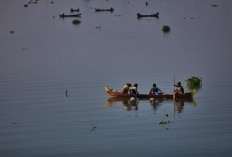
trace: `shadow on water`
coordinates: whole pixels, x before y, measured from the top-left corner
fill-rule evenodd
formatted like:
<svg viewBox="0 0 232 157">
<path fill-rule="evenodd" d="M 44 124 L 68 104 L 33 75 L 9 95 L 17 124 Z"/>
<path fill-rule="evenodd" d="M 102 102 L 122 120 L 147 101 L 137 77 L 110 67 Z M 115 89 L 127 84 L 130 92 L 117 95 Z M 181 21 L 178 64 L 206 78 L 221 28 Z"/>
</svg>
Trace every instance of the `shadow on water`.
<svg viewBox="0 0 232 157">
<path fill-rule="evenodd" d="M 140 99 L 136 98 L 120 97 L 110 97 L 105 103 L 106 107 L 109 107 L 115 105 L 113 104 L 117 104 L 121 103 L 122 104 L 124 109 L 127 111 L 135 110 L 139 110 L 139 104 L 141 101 L 145 101 L 149 102 L 154 111 L 157 111 L 158 109 L 163 103 L 168 102 L 173 102 L 174 106 L 174 111 L 178 113 L 181 113 L 184 109 L 185 103 L 191 104 L 192 106 L 196 107 L 197 104 L 194 99 L 178 99 L 172 100 L 168 99 Z"/>
</svg>

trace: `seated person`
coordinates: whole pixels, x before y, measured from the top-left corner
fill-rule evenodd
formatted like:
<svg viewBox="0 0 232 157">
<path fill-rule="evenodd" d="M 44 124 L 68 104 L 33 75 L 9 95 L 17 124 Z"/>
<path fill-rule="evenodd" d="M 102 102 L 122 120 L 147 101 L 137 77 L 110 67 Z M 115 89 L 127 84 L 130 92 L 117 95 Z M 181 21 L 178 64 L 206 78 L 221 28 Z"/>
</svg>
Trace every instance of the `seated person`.
<svg viewBox="0 0 232 157">
<path fill-rule="evenodd" d="M 131 85 L 130 83 L 127 83 L 121 90 L 122 93 L 128 93 L 130 89 Z"/>
<path fill-rule="evenodd" d="M 150 95 L 162 95 L 163 93 L 164 92 L 160 90 L 156 85 L 157 84 L 153 84 L 153 86 L 150 91 L 149 94 Z"/>
<path fill-rule="evenodd" d="M 175 88 L 175 92 L 174 90 L 175 94 L 184 94 L 184 89 L 181 84 L 181 82 L 178 82 L 177 85 L 173 85 L 178 88 L 176 90 Z"/>
<path fill-rule="evenodd" d="M 130 93 L 133 97 L 137 97 L 139 94 L 137 88 L 138 88 L 138 84 L 136 82 L 130 89 Z"/>
</svg>

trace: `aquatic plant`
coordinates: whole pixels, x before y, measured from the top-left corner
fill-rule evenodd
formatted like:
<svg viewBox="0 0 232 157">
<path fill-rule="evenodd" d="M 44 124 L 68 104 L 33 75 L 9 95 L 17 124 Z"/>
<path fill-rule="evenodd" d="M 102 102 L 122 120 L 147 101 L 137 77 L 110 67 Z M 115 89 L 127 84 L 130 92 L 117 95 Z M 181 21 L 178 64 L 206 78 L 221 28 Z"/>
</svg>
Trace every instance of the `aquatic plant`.
<svg viewBox="0 0 232 157">
<path fill-rule="evenodd" d="M 161 121 L 157 124 L 165 125 L 171 123 L 169 120 L 166 121 L 164 120 Z"/>
<path fill-rule="evenodd" d="M 170 32 L 170 26 L 166 25 L 164 25 L 162 29 L 163 32 L 166 33 Z"/>
<path fill-rule="evenodd" d="M 187 84 L 187 87 L 191 90 L 197 90 L 201 87 L 202 79 L 198 77 L 194 76 L 191 76 L 191 77 L 186 80 L 185 80 Z"/>
<path fill-rule="evenodd" d="M 215 4 L 212 4 L 211 7 L 217 7 L 219 5 Z"/>
<path fill-rule="evenodd" d="M 174 123 L 166 119 L 169 115 L 167 113 L 164 118 L 162 118 L 164 119 L 157 123 L 166 129 L 167 130 L 169 130 L 170 124 L 170 123 Z"/>
<path fill-rule="evenodd" d="M 77 25 L 81 23 L 81 21 L 77 19 L 75 20 L 74 20 L 71 22 L 75 25 Z"/>
<path fill-rule="evenodd" d="M 92 123 L 94 124 L 90 124 L 91 128 L 90 132 L 94 132 L 95 131 L 97 127 L 96 124 Z"/>
</svg>

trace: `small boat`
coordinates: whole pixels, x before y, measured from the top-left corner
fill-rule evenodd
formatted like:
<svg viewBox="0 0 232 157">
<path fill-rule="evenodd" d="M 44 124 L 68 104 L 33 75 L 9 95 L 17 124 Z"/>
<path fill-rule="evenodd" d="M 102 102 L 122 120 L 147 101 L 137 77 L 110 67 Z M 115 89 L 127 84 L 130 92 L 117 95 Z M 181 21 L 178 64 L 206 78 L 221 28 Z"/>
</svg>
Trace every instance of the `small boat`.
<svg viewBox="0 0 232 157">
<path fill-rule="evenodd" d="M 159 12 L 155 13 L 157 14 L 144 15 L 143 15 L 139 13 L 137 13 L 137 18 L 148 17 L 154 17 L 159 18 Z"/>
<path fill-rule="evenodd" d="M 79 7 L 78 9 L 75 9 L 71 8 L 70 11 L 71 13 L 75 12 L 79 12 L 80 11 Z"/>
<path fill-rule="evenodd" d="M 143 94 L 139 94 L 137 97 L 140 99 L 152 99 L 150 98 L 157 99 L 192 99 L 194 95 L 193 92 L 188 92 L 190 93 L 178 94 L 169 94 L 155 95 Z M 129 98 L 133 97 L 133 96 L 127 93 L 125 93 L 119 92 L 113 89 L 108 88 L 110 87 L 105 87 L 105 90 L 108 95 L 112 97 L 124 97 Z"/>
<path fill-rule="evenodd" d="M 66 15 L 63 13 L 64 14 L 60 14 L 61 19 L 62 18 L 69 17 L 81 17 L 81 14 L 76 14 Z"/>
<path fill-rule="evenodd" d="M 96 10 L 95 8 L 95 12 L 108 11 L 113 12 L 115 10 L 113 8 L 107 9 L 101 9 L 97 8 Z"/>
</svg>

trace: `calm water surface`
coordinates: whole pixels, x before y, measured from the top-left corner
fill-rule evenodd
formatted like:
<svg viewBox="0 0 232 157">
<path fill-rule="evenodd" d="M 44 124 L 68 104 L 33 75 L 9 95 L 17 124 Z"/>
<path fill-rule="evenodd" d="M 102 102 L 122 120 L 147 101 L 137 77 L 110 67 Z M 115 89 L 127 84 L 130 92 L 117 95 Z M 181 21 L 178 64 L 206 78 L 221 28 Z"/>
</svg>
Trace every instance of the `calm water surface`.
<svg viewBox="0 0 232 157">
<path fill-rule="evenodd" d="M 56 0 L 51 5 L 50 0 L 41 0 L 36 4 L 31 4 L 26 8 L 22 7 L 29 1 L 23 0 L 1 0 L 0 5 L 0 149 L 0 156 L 5 157 L 24 156 L 83 156 L 87 157 L 98 156 L 194 156 L 203 157 L 207 156 L 216 157 L 221 156 L 228 157 L 232 155 L 232 135 L 231 116 L 232 108 L 230 94 L 232 87 L 232 75 L 231 71 L 232 63 L 232 33 L 231 29 L 232 19 L 232 2 L 228 0 L 187 0 L 149 0 L 147 7 L 144 0 L 125 1 L 121 0 L 70 0 L 66 1 Z M 165 93 L 172 93 L 173 76 L 185 86 L 185 80 L 191 76 L 203 77 L 203 85 L 194 98 L 192 102 L 187 101 L 183 102 L 164 101 L 160 102 L 140 101 L 135 107 L 118 100 L 112 103 L 107 103 L 108 97 L 104 91 L 105 85 L 118 90 L 127 82 L 139 83 L 139 93 L 147 93 L 155 82 Z M 61 13 L 70 14 L 70 8 L 80 8 L 82 15 L 80 25 L 72 25 L 73 18 L 58 18 Z M 160 19 L 152 18 L 136 19 L 136 13 L 149 14 L 160 11 Z M 111 8 L 115 9 L 114 13 L 104 12 L 95 13 L 94 8 Z M 170 33 L 164 34 L 161 29 L 163 25 L 169 25 L 171 29 Z M 172 123 L 163 126 L 158 124 L 161 120 L 168 120 Z"/>
</svg>

